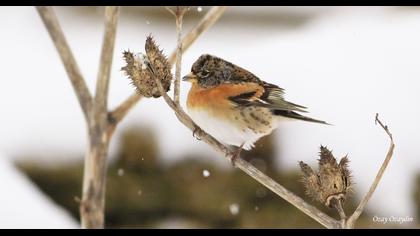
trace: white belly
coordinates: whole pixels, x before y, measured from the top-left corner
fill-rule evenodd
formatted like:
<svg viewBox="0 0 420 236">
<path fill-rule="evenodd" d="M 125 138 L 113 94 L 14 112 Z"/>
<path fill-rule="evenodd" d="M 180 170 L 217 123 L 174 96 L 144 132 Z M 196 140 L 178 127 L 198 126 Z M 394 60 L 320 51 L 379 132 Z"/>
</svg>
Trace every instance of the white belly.
<svg viewBox="0 0 420 236">
<path fill-rule="evenodd" d="M 228 120 L 216 119 L 205 111 L 196 109 L 189 109 L 188 112 L 193 120 L 199 127 L 222 143 L 230 145 L 239 146 L 243 145 L 243 149 L 248 150 L 252 149 L 256 141 L 263 136 L 269 134 L 260 133 L 256 133 L 248 128 L 241 128 Z"/>
</svg>

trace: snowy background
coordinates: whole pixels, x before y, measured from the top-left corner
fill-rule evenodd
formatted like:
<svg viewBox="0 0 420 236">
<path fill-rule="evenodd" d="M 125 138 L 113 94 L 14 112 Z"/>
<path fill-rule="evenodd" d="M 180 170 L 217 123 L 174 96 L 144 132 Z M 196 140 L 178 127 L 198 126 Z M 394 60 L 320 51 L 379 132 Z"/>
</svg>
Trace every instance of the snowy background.
<svg viewBox="0 0 420 236">
<path fill-rule="evenodd" d="M 320 144 L 327 145 L 338 156 L 349 155 L 359 197 L 368 190 L 369 186 L 385 156 L 389 142 L 383 130 L 374 124 L 375 112 L 389 126 L 396 142 L 395 154 L 383 179 L 368 206 L 373 213 L 380 216 L 415 217 L 413 197 L 414 177 L 420 170 L 420 158 L 417 146 L 420 139 L 420 105 L 420 81 L 420 8 L 411 7 L 230 7 L 219 21 L 199 38 L 183 57 L 182 74 L 188 73 L 191 65 L 201 54 L 208 53 L 221 57 L 251 71 L 262 79 L 286 88 L 286 99 L 309 107 L 310 116 L 335 124 L 329 127 L 303 122 L 284 123 L 276 133 L 282 143 L 277 152 L 281 156 L 280 169 L 295 168 L 300 159 L 315 166 L 315 155 Z M 0 7 L 0 27 L 3 32 L 0 42 L 0 104 L 2 111 L 0 126 L 0 187 L 9 190 L 0 194 L 0 227 L 26 227 L 73 228 L 79 225 L 32 185 L 12 164 L 15 159 L 30 154 L 44 157 L 38 161 L 48 165 L 74 161 L 56 153 L 67 153 L 82 156 L 87 141 L 83 116 L 59 57 L 34 7 Z M 171 53 L 176 44 L 174 22 L 170 14 L 157 7 L 123 7 L 118 28 L 111 79 L 109 107 L 115 107 L 134 91 L 120 69 L 123 65 L 121 51 L 128 49 L 138 52 L 143 50 L 145 37 L 151 32 L 167 54 Z M 204 144 L 191 138 L 191 133 L 181 125 L 162 99 L 143 99 L 130 113 L 116 131 L 111 148 L 111 159 L 121 130 L 134 124 L 148 125 L 158 132 L 164 164 L 173 163 L 184 153 L 194 149 L 215 154 L 212 160 L 227 168 L 229 164 Z M 103 7 L 55 7 L 56 12 L 66 36 L 89 87 L 92 92 L 96 80 L 103 29 Z M 203 7 L 202 11 L 193 10 L 186 15 L 184 32 L 188 32 L 209 8 Z M 190 85 L 182 83 L 182 104 Z"/>
</svg>

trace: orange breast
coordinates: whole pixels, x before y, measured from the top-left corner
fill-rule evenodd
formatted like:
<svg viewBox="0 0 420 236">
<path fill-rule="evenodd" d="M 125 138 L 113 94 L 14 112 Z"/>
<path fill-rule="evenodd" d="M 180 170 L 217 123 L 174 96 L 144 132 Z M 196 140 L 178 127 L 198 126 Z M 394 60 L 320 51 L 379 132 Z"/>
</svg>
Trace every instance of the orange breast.
<svg viewBox="0 0 420 236">
<path fill-rule="evenodd" d="M 230 97 L 239 95 L 243 93 L 249 92 L 256 91 L 255 99 L 259 97 L 264 91 L 263 87 L 255 83 L 235 84 L 222 84 L 213 88 L 202 88 L 195 82 L 193 82 L 187 98 L 187 105 L 188 109 L 206 109 L 209 113 L 213 113 L 215 115 L 222 115 L 230 110 L 234 106 L 228 98 Z"/>
</svg>

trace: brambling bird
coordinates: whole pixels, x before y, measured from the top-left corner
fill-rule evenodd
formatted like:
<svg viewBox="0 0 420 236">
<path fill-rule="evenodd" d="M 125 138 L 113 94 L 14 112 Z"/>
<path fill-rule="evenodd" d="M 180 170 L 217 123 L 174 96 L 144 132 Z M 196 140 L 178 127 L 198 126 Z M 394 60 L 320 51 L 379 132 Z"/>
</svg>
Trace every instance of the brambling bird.
<svg viewBox="0 0 420 236">
<path fill-rule="evenodd" d="M 197 59 L 192 66 L 191 73 L 183 77 L 183 81 L 191 82 L 191 88 L 188 94 L 187 103 L 187 109 L 189 114 L 193 120 L 199 127 L 222 143 L 239 147 L 233 158 L 237 157 L 242 149 L 249 150 L 253 148 L 256 141 L 262 137 L 271 133 L 278 125 L 280 121 L 288 119 L 295 119 L 324 124 L 329 124 L 324 121 L 318 120 L 300 114 L 297 112 L 306 112 L 306 107 L 293 103 L 289 102 L 284 99 L 284 90 L 276 85 L 265 82 L 250 72 L 242 68 L 222 59 L 208 54 L 204 54 Z"/>
</svg>

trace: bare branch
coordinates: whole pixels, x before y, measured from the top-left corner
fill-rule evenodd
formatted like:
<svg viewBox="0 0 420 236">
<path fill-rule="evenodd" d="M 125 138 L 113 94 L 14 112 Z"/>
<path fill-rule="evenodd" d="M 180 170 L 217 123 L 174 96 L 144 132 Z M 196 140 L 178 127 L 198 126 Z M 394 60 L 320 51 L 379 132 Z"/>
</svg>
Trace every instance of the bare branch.
<svg viewBox="0 0 420 236">
<path fill-rule="evenodd" d="M 182 52 L 185 52 L 200 35 L 208 29 L 221 17 L 223 13 L 226 9 L 226 7 L 222 7 L 213 7 L 202 19 L 182 40 Z M 138 93 L 134 93 L 113 111 L 121 110 L 123 105 L 131 102 L 127 101 L 135 98 L 138 97 L 137 102 L 140 98 L 140 95 Z M 170 56 L 168 60 L 171 65 L 175 64 L 177 50 L 176 48 Z M 127 110 L 122 117 L 118 120 L 121 121 L 128 112 Z M 135 104 L 133 104 L 127 109 L 131 109 Z"/>
<path fill-rule="evenodd" d="M 111 67 L 112 61 L 112 56 L 114 48 L 119 8 L 114 6 L 106 6 L 105 9 L 105 29 L 103 38 L 103 42 L 98 75 L 96 88 L 94 114 L 95 112 L 95 120 L 101 123 L 105 124 L 107 120 L 107 100 Z"/>
<path fill-rule="evenodd" d="M 359 217 L 376 189 L 392 157 L 395 145 L 393 139 L 392 135 L 389 130 L 388 127 L 381 122 L 378 117 L 378 114 L 376 114 L 375 121 L 375 123 L 379 123 L 381 127 L 385 130 L 390 139 L 390 144 L 387 155 L 378 172 L 373 183 L 372 184 L 369 190 L 360 203 L 355 211 L 347 221 L 346 226 L 348 228 L 353 228 L 356 221 Z"/>
<path fill-rule="evenodd" d="M 346 229 L 346 222 L 347 218 L 343 208 L 341 199 L 337 198 L 334 198 L 330 201 L 332 201 L 332 204 L 337 211 L 338 211 L 340 219 L 340 227 L 344 229 L 345 227 Z"/>
<path fill-rule="evenodd" d="M 174 86 L 174 100 L 175 102 L 179 107 L 180 103 L 179 99 L 180 83 L 181 70 L 182 52 L 182 38 L 181 40 L 182 33 L 182 29 L 183 17 L 185 13 L 188 9 L 187 7 L 181 7 L 177 6 L 176 8 L 176 12 L 172 11 L 170 8 L 166 8 L 175 16 L 176 23 L 177 39 L 176 60 L 176 68 Z"/>
<path fill-rule="evenodd" d="M 172 10 L 171 7 L 165 7 L 165 9 L 167 9 L 176 19 L 177 16 L 175 12 L 175 11 Z"/>
<path fill-rule="evenodd" d="M 337 204 L 336 208 L 339 214 L 341 221 L 346 220 L 346 215 L 342 206 L 342 202 L 339 200 L 337 200 Z"/>
<path fill-rule="evenodd" d="M 57 18 L 52 7 L 48 6 L 36 6 L 37 10 L 42 19 L 57 50 L 70 80 L 84 114 L 86 120 L 89 120 L 91 110 L 92 106 L 92 97 L 77 64 L 70 48 L 62 31 Z"/>
<path fill-rule="evenodd" d="M 107 106 L 109 82 L 113 51 L 114 47 L 117 24 L 119 9 L 118 7 L 107 7 L 105 9 L 105 26 L 101 56 L 93 108 L 93 114 L 89 118 L 89 144 L 85 159 L 83 181 L 83 197 L 80 206 L 80 213 L 81 223 L 83 228 L 104 228 L 104 220 L 106 173 L 106 159 L 108 152 L 109 143 L 112 133 L 108 132 L 108 119 Z"/>
</svg>

